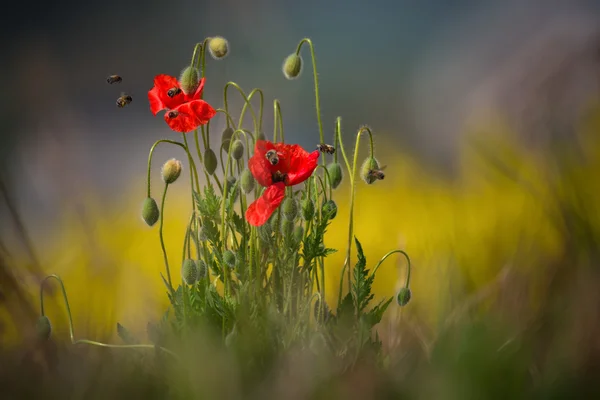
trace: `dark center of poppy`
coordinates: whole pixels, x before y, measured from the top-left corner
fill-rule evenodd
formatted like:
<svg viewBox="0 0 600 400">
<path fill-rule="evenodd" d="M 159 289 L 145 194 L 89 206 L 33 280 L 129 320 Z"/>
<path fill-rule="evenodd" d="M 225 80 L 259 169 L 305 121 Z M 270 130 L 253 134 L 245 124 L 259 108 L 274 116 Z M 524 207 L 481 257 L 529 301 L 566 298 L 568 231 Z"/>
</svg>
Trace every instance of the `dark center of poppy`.
<svg viewBox="0 0 600 400">
<path fill-rule="evenodd" d="M 284 184 L 287 178 L 287 174 L 285 174 L 279 171 L 276 171 L 272 173 L 272 181 L 273 183 L 284 182 Z"/>
</svg>

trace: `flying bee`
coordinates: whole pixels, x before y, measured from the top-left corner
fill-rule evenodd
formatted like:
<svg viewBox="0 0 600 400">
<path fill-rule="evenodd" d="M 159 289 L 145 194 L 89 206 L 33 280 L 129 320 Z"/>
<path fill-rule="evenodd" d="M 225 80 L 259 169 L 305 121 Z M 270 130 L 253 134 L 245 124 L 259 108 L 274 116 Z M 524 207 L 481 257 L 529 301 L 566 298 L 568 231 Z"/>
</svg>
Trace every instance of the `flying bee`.
<svg viewBox="0 0 600 400">
<path fill-rule="evenodd" d="M 128 104 L 132 102 L 132 97 L 129 95 L 125 93 L 122 93 L 120 97 L 117 99 L 116 103 L 119 108 L 123 108 L 124 107 Z"/>
<path fill-rule="evenodd" d="M 181 89 L 177 87 L 173 87 L 167 91 L 167 95 L 172 98 L 181 93 L 182 91 Z"/>
<path fill-rule="evenodd" d="M 368 174 L 369 176 L 379 180 L 383 180 L 385 177 L 385 175 L 383 171 L 388 166 L 383 166 L 379 169 L 376 169 L 370 170 Z"/>
<path fill-rule="evenodd" d="M 335 152 L 335 148 L 329 144 L 321 143 L 317 145 L 317 150 L 318 150 L 324 153 L 330 154 L 334 154 Z"/>
<path fill-rule="evenodd" d="M 172 110 L 167 113 L 167 117 L 173 119 L 171 118 L 176 118 L 179 114 L 179 112 L 174 110 Z"/>
<path fill-rule="evenodd" d="M 107 79 L 107 83 L 111 84 L 115 83 L 119 83 L 122 82 L 122 78 L 118 75 L 110 75 Z"/>
<path fill-rule="evenodd" d="M 267 151 L 265 155 L 268 161 L 273 165 L 274 165 L 278 164 L 279 160 L 278 156 L 276 151 L 272 149 L 272 150 Z"/>
</svg>

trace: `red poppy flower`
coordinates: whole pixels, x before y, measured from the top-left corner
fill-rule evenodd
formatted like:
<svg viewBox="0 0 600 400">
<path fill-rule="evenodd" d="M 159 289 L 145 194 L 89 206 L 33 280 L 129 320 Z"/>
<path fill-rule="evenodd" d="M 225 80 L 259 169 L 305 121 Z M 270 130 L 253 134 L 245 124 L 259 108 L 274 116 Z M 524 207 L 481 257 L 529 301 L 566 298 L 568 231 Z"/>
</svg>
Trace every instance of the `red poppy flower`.
<svg viewBox="0 0 600 400">
<path fill-rule="evenodd" d="M 249 206 L 246 213 L 246 219 L 252 226 L 261 226 L 266 222 L 281 203 L 285 196 L 285 186 L 291 186 L 301 183 L 310 177 L 317 166 L 319 154 L 319 150 L 309 153 L 300 146 L 257 140 L 254 153 L 249 162 L 249 168 L 257 182 L 267 188 L 260 197 Z"/>
<path fill-rule="evenodd" d="M 155 115 L 160 111 L 165 109 L 170 110 L 163 115 L 165 120 L 172 130 L 183 133 L 191 131 L 202 125 L 206 124 L 210 119 L 216 115 L 216 110 L 206 102 L 200 99 L 206 78 L 201 79 L 198 87 L 195 92 L 186 94 L 182 89 L 177 78 L 163 74 L 156 76 L 154 80 L 154 86 L 148 93 L 151 112 Z"/>
</svg>

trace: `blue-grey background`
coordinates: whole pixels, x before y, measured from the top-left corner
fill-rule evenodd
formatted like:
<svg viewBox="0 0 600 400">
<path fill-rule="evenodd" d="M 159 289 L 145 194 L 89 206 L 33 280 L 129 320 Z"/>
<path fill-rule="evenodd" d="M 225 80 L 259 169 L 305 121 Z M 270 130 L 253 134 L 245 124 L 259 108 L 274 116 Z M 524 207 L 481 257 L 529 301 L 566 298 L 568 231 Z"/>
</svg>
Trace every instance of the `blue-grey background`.
<svg viewBox="0 0 600 400">
<path fill-rule="evenodd" d="M 541 103 L 563 104 L 560 114 L 572 119 L 579 105 L 598 93 L 600 34 L 598 21 L 600 0 L 440 0 L 218 1 L 153 1 L 133 1 L 12 3 L 15 11 L 3 14 L 0 71 L 2 77 L 0 154 L 3 175 L 27 220 L 38 229 L 47 227 L 56 211 L 91 187 L 107 202 L 133 181 L 143 187 L 148 149 L 157 138 L 181 138 L 167 127 L 161 117 L 150 114 L 146 96 L 155 74 L 177 75 L 189 61 L 195 43 L 210 35 L 222 35 L 230 41 L 231 54 L 223 61 L 208 60 L 206 99 L 218 108 L 222 106 L 222 85 L 232 79 L 248 91 L 257 86 L 266 92 L 266 130 L 272 128 L 272 100 L 277 97 L 282 103 L 287 139 L 312 148 L 318 139 L 312 76 L 307 48 L 302 53 L 307 65 L 300 80 L 286 81 L 281 73 L 281 63 L 303 37 L 310 37 L 315 43 L 321 88 L 322 114 L 326 136 L 332 138 L 334 118 L 341 115 L 346 136 L 365 123 L 373 128 L 379 140 L 413 152 L 440 171 L 452 171 L 457 139 L 469 117 L 493 108 L 503 109 L 514 116 L 521 134 L 528 137 L 545 134 L 538 127 Z M 559 94 L 540 92 L 556 76 L 566 83 Z M 132 94 L 134 102 L 122 110 L 114 102 L 122 90 Z M 107 85 L 105 77 L 116 72 L 125 80 L 119 85 Z M 224 124 L 221 119 L 211 125 L 213 138 L 218 136 Z M 232 107 L 242 106 L 232 90 Z M 174 155 L 164 151 L 159 157 Z"/>
</svg>

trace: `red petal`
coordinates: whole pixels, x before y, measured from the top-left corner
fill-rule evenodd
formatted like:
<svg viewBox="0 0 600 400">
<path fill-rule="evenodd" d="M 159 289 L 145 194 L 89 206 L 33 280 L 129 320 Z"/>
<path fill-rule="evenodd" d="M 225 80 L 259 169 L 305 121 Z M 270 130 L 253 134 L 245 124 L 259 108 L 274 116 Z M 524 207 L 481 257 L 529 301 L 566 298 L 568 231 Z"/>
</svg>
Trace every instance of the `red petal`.
<svg viewBox="0 0 600 400">
<path fill-rule="evenodd" d="M 291 186 L 301 183 L 310 177 L 318 165 L 318 160 L 320 152 L 317 150 L 309 154 L 299 146 L 293 145 L 299 147 L 292 149 L 290 156 L 290 160 L 288 176 L 288 185 Z"/>
<path fill-rule="evenodd" d="M 173 131 L 185 133 L 189 132 L 197 128 L 198 126 L 206 124 L 216 113 L 216 111 L 209 104 L 202 100 L 194 100 L 194 101 L 180 105 L 174 109 L 165 113 L 164 118 Z"/>
<path fill-rule="evenodd" d="M 194 100 L 178 107 L 179 109 L 194 115 L 198 122 L 198 125 L 205 125 L 211 119 L 216 115 L 216 111 L 211 105 L 206 102 L 202 100 Z"/>
<path fill-rule="evenodd" d="M 266 158 L 266 152 L 274 148 L 274 144 L 268 141 L 256 140 L 254 155 L 249 159 L 249 169 L 254 177 L 261 186 L 270 186 L 272 183 L 272 166 Z"/>
<path fill-rule="evenodd" d="M 285 186 L 281 181 L 275 184 L 270 186 L 263 192 L 262 196 L 252 203 L 248 208 L 246 212 L 246 218 L 249 224 L 255 226 L 260 226 L 266 223 L 270 217 L 284 199 L 285 195 Z"/>
<path fill-rule="evenodd" d="M 158 93 L 159 93 L 158 89 L 154 86 L 148 93 L 148 97 L 149 99 L 151 112 L 155 115 L 160 111 L 166 108 L 166 107 L 162 101 L 161 98 Z"/>
<path fill-rule="evenodd" d="M 192 94 L 188 96 L 187 94 L 186 96 L 186 101 L 199 100 L 202 94 L 205 82 L 205 78 L 201 78 L 200 82 L 199 80 L 199 85 L 195 92 Z"/>
<path fill-rule="evenodd" d="M 154 81 L 154 87 L 149 93 L 150 104 L 154 114 L 163 109 L 173 109 L 180 105 L 186 101 L 186 97 L 182 92 L 171 98 L 167 93 L 172 87 L 180 88 L 179 84 L 176 78 L 165 74 L 155 76 Z M 153 100 L 157 104 L 153 106 Z"/>
</svg>

